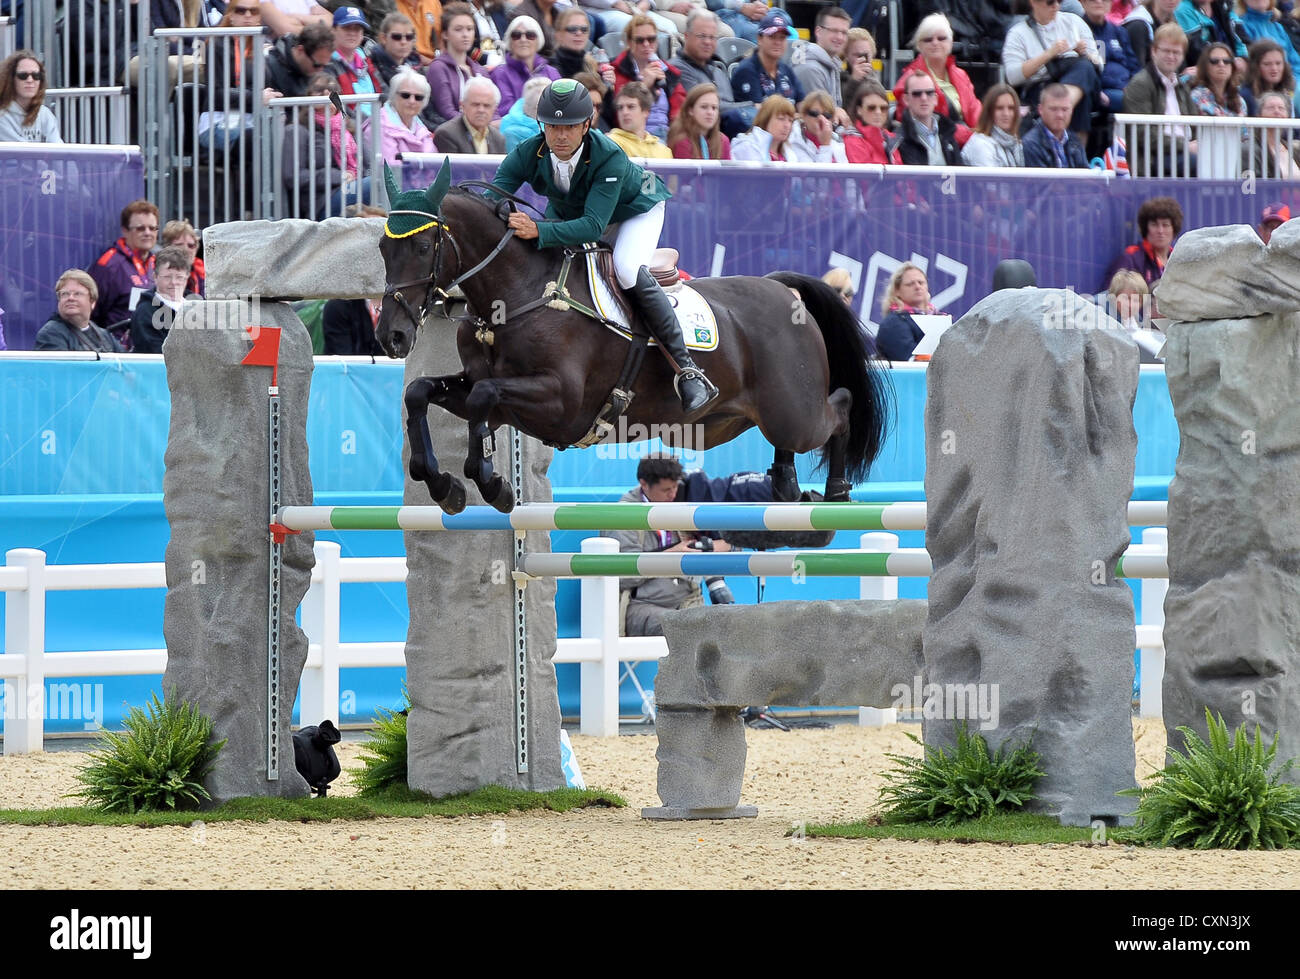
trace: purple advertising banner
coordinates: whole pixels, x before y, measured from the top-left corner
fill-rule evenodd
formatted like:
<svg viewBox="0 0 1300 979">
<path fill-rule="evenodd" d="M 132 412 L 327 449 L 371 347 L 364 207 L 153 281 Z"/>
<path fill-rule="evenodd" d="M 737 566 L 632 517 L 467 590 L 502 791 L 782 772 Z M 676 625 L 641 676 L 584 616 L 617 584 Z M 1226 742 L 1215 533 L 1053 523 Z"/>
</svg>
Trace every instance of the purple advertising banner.
<svg viewBox="0 0 1300 979">
<path fill-rule="evenodd" d="M 125 205 L 144 196 L 143 164 L 138 149 L 117 146 L 108 148 L 45 144 L 0 144 L 0 295 L 5 343 L 10 350 L 31 349 L 38 330 L 55 310 L 54 286 L 61 273 L 71 268 L 87 268 L 120 234 L 120 211 Z"/>
<path fill-rule="evenodd" d="M 1108 270 L 1126 245 L 1139 240 L 1135 214 L 1144 199 L 1168 195 L 1178 200 L 1185 214 L 1184 229 L 1240 223 L 1255 225 L 1266 202 L 1300 203 L 1300 187 L 1278 181 L 1223 181 L 1119 179 L 1090 171 L 1005 170 L 823 165 L 816 168 L 731 162 L 653 161 L 649 166 L 662 176 L 673 193 L 660 244 L 680 251 L 680 267 L 693 275 L 760 275 L 782 268 L 819 276 L 833 266 L 844 267 L 854 280 L 854 307 L 873 330 L 890 273 L 906 260 L 926 270 L 934 303 L 957 317 L 989 293 L 996 263 L 1009 258 L 1026 259 L 1035 267 L 1039 285 L 1092 294 L 1106 290 Z M 405 162 L 402 183 L 407 190 L 429 185 L 444 158 L 423 156 Z M 453 180 L 490 179 L 496 165 L 473 157 L 452 157 Z"/>
</svg>

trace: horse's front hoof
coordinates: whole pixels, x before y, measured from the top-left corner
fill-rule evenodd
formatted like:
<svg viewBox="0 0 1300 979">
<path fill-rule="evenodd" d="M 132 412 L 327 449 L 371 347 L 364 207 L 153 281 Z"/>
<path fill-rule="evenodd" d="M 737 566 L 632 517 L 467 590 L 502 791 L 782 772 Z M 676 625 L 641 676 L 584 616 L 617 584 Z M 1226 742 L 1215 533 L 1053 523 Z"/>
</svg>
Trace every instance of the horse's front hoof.
<svg viewBox="0 0 1300 979">
<path fill-rule="evenodd" d="M 488 484 L 483 493 L 484 501 L 501 512 L 506 513 L 513 511 L 515 503 L 512 487 L 497 473 Z"/>
<path fill-rule="evenodd" d="M 449 474 L 443 473 L 446 482 L 445 488 L 441 486 L 437 487 L 444 490 L 440 493 L 433 493 L 434 483 L 430 484 L 431 493 L 438 506 L 446 513 L 450 515 L 458 514 L 464 510 L 466 505 L 466 491 L 464 485 Z"/>
<path fill-rule="evenodd" d="M 825 489 L 825 502 L 850 502 L 852 484 L 842 479 L 828 479 Z"/>
</svg>

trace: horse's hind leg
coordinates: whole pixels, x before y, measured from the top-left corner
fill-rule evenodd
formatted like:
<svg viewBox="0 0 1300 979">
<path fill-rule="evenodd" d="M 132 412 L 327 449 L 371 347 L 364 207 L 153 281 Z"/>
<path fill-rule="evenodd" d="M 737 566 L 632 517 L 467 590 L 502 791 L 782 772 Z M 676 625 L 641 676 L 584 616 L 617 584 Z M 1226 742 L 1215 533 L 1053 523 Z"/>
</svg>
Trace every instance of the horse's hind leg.
<svg viewBox="0 0 1300 979">
<path fill-rule="evenodd" d="M 773 498 L 779 502 L 793 502 L 798 501 L 800 493 L 794 461 L 795 454 L 792 450 L 775 449 L 773 465 L 767 473 L 771 478 Z"/>
<path fill-rule="evenodd" d="M 850 410 L 852 403 L 852 395 L 846 388 L 838 388 L 828 396 L 827 401 L 834 411 L 837 418 L 837 422 L 826 445 L 827 451 L 828 472 L 825 489 L 825 500 L 829 502 L 846 502 L 850 500 L 851 483 L 845 478 L 846 460 L 846 451 L 850 426 Z"/>
<path fill-rule="evenodd" d="M 407 433 L 410 450 L 409 471 L 411 479 L 425 483 L 434 502 L 450 515 L 464 510 L 466 498 L 464 486 L 450 473 L 442 472 L 432 446 L 427 414 L 431 403 L 443 404 L 448 400 L 455 400 L 457 382 L 464 383 L 464 374 L 444 377 L 420 377 L 410 383 L 405 391 L 404 400 L 407 413 Z"/>
</svg>

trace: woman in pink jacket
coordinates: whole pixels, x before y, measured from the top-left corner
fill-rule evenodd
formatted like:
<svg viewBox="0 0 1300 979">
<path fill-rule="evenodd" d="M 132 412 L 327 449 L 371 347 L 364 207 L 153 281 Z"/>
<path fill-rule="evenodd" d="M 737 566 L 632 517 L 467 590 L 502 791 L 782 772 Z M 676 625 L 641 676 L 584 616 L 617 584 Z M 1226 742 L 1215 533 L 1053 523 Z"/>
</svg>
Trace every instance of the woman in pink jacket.
<svg viewBox="0 0 1300 979">
<path fill-rule="evenodd" d="M 369 129 L 377 114 L 381 127 L 381 145 L 383 158 L 389 163 L 396 165 L 404 153 L 435 153 L 436 148 L 432 134 L 419 117 L 429 98 L 430 88 L 426 77 L 408 66 L 403 66 L 393 77 L 390 87 L 389 101 L 379 112 L 363 123 L 364 138 L 369 139 Z"/>
<path fill-rule="evenodd" d="M 900 120 L 907 75 L 916 71 L 924 71 L 934 79 L 938 93 L 935 111 L 958 125 L 957 140 L 959 145 L 963 145 L 979 119 L 981 107 L 969 75 L 958 66 L 952 53 L 953 33 L 950 23 L 943 14 L 932 14 L 923 19 L 913 39 L 913 48 L 921 53 L 902 72 L 894 89 L 897 106 L 896 118 Z"/>
</svg>

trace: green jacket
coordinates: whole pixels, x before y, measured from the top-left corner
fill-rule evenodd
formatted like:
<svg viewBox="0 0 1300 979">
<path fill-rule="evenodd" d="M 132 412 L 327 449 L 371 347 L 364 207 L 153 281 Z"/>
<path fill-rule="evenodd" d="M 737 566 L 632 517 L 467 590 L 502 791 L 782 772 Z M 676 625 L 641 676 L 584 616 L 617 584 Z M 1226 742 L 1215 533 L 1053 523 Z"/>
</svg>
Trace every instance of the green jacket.
<svg viewBox="0 0 1300 979">
<path fill-rule="evenodd" d="M 546 220 L 538 223 L 538 247 L 577 245 L 598 240 L 610 224 L 621 222 L 648 211 L 658 203 L 671 197 L 662 180 L 656 175 L 631 162 L 622 150 L 601 132 L 592 129 L 584 139 L 582 155 L 574 173 L 568 194 L 556 187 L 549 151 L 542 133 L 520 142 L 502 162 L 492 182 L 511 193 L 525 182 L 547 199 Z"/>
</svg>

